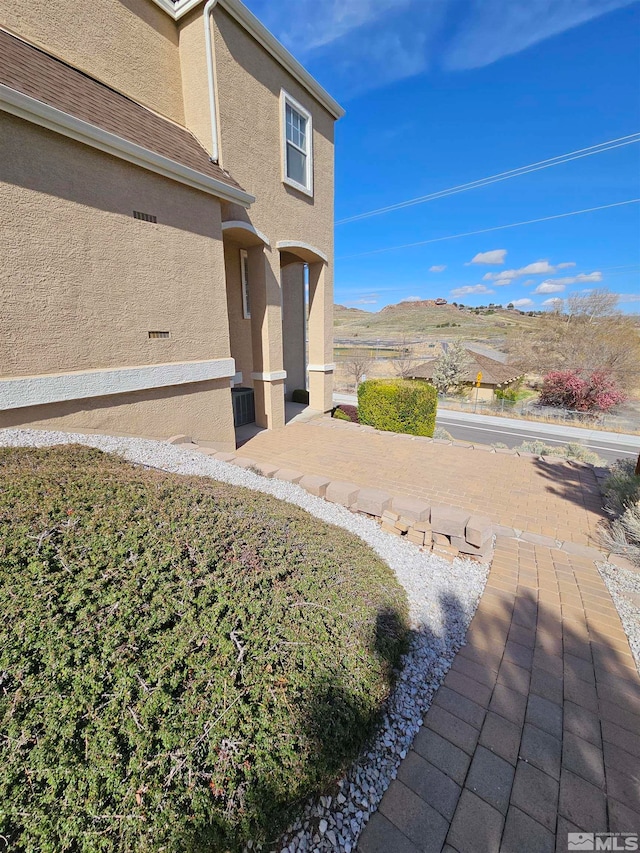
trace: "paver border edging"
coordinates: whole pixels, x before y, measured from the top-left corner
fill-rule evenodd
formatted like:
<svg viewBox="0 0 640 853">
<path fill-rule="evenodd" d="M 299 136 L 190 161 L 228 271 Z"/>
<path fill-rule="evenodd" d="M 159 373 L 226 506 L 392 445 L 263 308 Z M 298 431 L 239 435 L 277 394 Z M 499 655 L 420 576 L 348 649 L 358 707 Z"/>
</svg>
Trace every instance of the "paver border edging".
<svg viewBox="0 0 640 853">
<path fill-rule="evenodd" d="M 416 498 L 402 495 L 393 495 L 383 490 L 360 486 L 354 483 L 332 479 L 321 475 L 306 475 L 300 471 L 254 460 L 237 453 L 217 451 L 199 446 L 186 436 L 173 436 L 168 443 L 212 456 L 218 460 L 253 470 L 259 475 L 295 483 L 311 494 L 342 506 L 377 521 L 384 532 L 405 538 L 423 550 L 427 550 L 451 562 L 458 557 L 489 564 L 493 556 L 495 535 L 561 550 L 567 553 L 596 560 L 603 560 L 618 556 L 607 549 L 587 546 L 494 523 L 489 517 L 456 507 L 437 503 L 431 504 Z M 557 464 L 566 463 L 593 469 L 599 483 L 598 470 L 591 464 L 543 456 Z M 396 434 L 401 438 L 432 441 L 423 437 Z M 340 427 L 360 426 L 337 420 Z M 371 427 L 363 427 L 367 431 L 373 431 Z M 536 458 L 534 454 L 520 454 Z"/>
</svg>

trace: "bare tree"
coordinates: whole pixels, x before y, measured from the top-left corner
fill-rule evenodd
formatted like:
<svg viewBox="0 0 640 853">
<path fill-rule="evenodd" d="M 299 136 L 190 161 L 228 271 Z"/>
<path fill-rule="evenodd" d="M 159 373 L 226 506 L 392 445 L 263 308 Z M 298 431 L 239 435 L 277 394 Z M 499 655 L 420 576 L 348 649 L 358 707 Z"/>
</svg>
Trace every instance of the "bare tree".
<svg viewBox="0 0 640 853">
<path fill-rule="evenodd" d="M 396 354 L 393 360 L 392 364 L 394 372 L 399 378 L 411 378 L 413 369 L 416 363 L 415 352 L 415 348 L 413 342 L 408 339 L 406 335 L 403 335 L 399 343 L 395 348 Z"/>
<path fill-rule="evenodd" d="M 565 301 L 557 299 L 551 311 L 540 317 L 530 332 L 520 328 L 507 340 L 507 348 L 515 365 L 524 372 L 545 374 L 552 370 L 572 369 L 586 372 L 609 371 L 624 390 L 633 391 L 640 383 L 640 333 L 634 319 L 617 311 L 617 296 L 604 289 L 585 294 L 573 294 Z"/>
<path fill-rule="evenodd" d="M 353 381 L 355 390 L 357 390 L 359 384 L 370 370 L 374 362 L 374 360 L 368 351 L 363 350 L 359 351 L 355 351 L 352 356 L 344 360 L 343 365 L 345 372 Z"/>
</svg>

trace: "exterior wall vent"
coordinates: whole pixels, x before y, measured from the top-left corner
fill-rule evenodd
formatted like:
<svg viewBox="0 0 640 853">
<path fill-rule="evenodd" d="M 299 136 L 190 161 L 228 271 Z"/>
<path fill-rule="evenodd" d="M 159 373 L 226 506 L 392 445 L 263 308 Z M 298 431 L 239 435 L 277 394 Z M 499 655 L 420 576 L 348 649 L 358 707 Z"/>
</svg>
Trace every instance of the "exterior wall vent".
<svg viewBox="0 0 640 853">
<path fill-rule="evenodd" d="M 170 331 L 148 331 L 148 339 L 166 339 L 170 338 Z"/>
<path fill-rule="evenodd" d="M 150 214 L 134 210 L 133 213 L 134 218 L 141 220 L 146 222 L 157 223 L 157 216 Z"/>
</svg>

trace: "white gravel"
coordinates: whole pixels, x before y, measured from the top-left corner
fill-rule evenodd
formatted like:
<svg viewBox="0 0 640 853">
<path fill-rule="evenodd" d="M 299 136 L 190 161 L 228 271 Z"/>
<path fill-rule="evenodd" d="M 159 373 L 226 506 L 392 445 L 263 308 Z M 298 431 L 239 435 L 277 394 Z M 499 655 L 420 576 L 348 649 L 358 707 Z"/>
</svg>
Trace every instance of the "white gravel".
<svg viewBox="0 0 640 853">
<path fill-rule="evenodd" d="M 340 506 L 312 496 L 296 485 L 262 477 L 250 471 L 214 459 L 198 452 L 151 440 L 30 430 L 0 429 L 0 446 L 47 446 L 57 444 L 80 443 L 114 453 L 136 463 L 180 474 L 206 476 L 228 483 L 253 489 L 297 505 L 323 520 L 352 532 L 369 545 L 393 570 L 407 592 L 413 628 L 410 650 L 403 660 L 395 690 L 386 704 L 381 728 L 368 750 L 350 769 L 338 785 L 337 793 L 307 803 L 300 818 L 291 826 L 274 851 L 339 851 L 349 853 L 355 849 L 360 832 L 376 808 L 409 748 L 436 691 L 448 669 L 455 653 L 463 644 L 466 631 L 486 582 L 488 567 L 469 560 L 457 560 L 452 564 L 420 550 L 409 542 L 382 532 L 377 524 Z"/>
<path fill-rule="evenodd" d="M 639 672 L 640 672 L 640 574 L 618 567 L 611 563 L 605 562 L 596 565 L 613 600 L 618 612 Z"/>
</svg>

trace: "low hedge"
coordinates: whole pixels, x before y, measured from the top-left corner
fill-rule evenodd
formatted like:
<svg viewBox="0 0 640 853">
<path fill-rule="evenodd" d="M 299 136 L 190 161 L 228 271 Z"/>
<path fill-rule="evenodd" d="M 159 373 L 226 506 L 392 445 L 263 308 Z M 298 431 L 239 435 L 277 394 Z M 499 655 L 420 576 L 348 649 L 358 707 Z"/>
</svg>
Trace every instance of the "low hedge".
<svg viewBox="0 0 640 853">
<path fill-rule="evenodd" d="M 292 392 L 292 402 L 307 405 L 309 404 L 309 391 L 304 389 L 297 389 Z"/>
<path fill-rule="evenodd" d="M 381 430 L 432 437 L 435 427 L 437 404 L 437 392 L 435 388 L 424 381 L 399 379 L 371 379 L 361 383 L 358 388 L 358 413 L 360 422 Z"/>
<path fill-rule="evenodd" d="M 367 741 L 392 681 L 392 672 L 404 647 L 407 618 L 405 595 L 389 568 L 355 537 L 272 497 L 208 480 L 146 470 L 87 447 L 70 446 L 47 449 L 0 449 L 0 597 L 3 603 L 0 642 L 0 833 L 10 850 L 26 853 L 238 850 L 251 838 L 271 843 L 308 795 L 326 790 Z"/>
<path fill-rule="evenodd" d="M 358 411 L 357 407 L 347 404 L 341 404 L 334 408 L 332 416 L 339 419 L 349 421 L 353 423 L 359 423 Z"/>
</svg>

